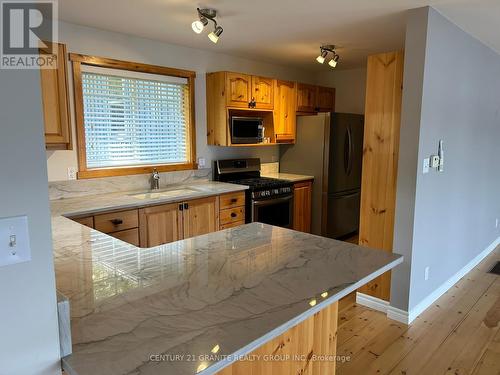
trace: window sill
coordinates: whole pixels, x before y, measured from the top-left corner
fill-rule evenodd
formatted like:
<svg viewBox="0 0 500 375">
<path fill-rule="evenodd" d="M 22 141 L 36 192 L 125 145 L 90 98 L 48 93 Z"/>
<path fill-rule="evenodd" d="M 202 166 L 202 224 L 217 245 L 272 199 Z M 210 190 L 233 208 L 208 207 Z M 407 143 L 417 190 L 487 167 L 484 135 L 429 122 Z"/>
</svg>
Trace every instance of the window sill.
<svg viewBox="0 0 500 375">
<path fill-rule="evenodd" d="M 86 179 L 107 177 L 122 176 L 138 174 L 145 174 L 152 173 L 153 169 L 155 169 L 159 172 L 168 172 L 186 170 L 192 170 L 197 168 L 196 163 L 187 163 L 185 164 L 155 165 L 146 166 L 110 168 L 91 169 L 91 170 L 80 171 L 76 174 L 78 179 Z"/>
</svg>

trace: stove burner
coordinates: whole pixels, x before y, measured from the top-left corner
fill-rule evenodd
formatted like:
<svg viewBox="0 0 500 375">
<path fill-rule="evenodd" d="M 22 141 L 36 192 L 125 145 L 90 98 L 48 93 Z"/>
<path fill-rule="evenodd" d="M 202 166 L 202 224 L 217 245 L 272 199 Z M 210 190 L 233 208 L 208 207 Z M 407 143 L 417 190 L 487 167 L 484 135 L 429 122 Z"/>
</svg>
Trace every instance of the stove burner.
<svg viewBox="0 0 500 375">
<path fill-rule="evenodd" d="M 252 190 L 258 189 L 269 188 L 277 188 L 287 186 L 291 186 L 291 183 L 287 181 L 272 178 L 260 177 L 250 178 L 234 180 L 227 182 L 238 184 L 245 185 L 249 186 Z"/>
</svg>

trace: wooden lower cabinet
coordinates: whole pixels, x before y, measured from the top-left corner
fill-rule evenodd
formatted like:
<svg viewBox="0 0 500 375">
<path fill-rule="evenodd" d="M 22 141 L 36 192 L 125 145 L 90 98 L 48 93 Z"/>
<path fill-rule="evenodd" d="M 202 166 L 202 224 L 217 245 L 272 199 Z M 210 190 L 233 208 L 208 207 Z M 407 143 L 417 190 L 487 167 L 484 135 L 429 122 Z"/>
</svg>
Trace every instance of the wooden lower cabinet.
<svg viewBox="0 0 500 375">
<path fill-rule="evenodd" d="M 113 237 L 118 239 L 136 246 L 140 246 L 139 235 L 139 229 L 137 228 L 133 228 L 135 229 L 130 229 L 112 233 L 108 234 Z"/>
<path fill-rule="evenodd" d="M 183 238 L 188 238 L 216 231 L 218 228 L 218 212 L 217 197 L 207 197 L 209 198 L 196 199 L 185 203 L 183 209 Z"/>
<path fill-rule="evenodd" d="M 305 182 L 299 182 L 294 184 L 294 196 L 293 229 L 299 231 L 303 232 L 310 233 L 311 229 L 312 187 L 312 181 L 307 181 Z"/>
<path fill-rule="evenodd" d="M 182 216 L 181 203 L 173 203 L 171 204 L 167 204 L 139 209 L 140 247 L 147 248 L 183 239 Z"/>
<path fill-rule="evenodd" d="M 314 315 L 258 348 L 249 354 L 248 358 L 255 358 L 256 360 L 238 361 L 218 372 L 217 375 L 237 375 L 244 374 L 277 375 L 303 374 L 314 375 L 334 375 L 336 368 L 337 326 L 338 310 L 338 302 L 335 302 Z"/>
</svg>

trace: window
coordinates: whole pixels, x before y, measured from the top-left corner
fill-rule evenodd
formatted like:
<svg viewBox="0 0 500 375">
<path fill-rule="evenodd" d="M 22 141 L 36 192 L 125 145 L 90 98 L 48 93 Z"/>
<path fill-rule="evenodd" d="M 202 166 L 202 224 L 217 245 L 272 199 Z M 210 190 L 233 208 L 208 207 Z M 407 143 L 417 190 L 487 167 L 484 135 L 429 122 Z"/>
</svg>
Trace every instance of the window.
<svg viewBox="0 0 500 375">
<path fill-rule="evenodd" d="M 150 172 L 154 166 L 160 171 L 187 169 L 194 169 L 194 125 L 193 90 L 194 72 L 173 69 L 72 54 L 75 96 L 75 108 L 77 123 L 79 166 L 78 178 L 85 178 Z"/>
</svg>

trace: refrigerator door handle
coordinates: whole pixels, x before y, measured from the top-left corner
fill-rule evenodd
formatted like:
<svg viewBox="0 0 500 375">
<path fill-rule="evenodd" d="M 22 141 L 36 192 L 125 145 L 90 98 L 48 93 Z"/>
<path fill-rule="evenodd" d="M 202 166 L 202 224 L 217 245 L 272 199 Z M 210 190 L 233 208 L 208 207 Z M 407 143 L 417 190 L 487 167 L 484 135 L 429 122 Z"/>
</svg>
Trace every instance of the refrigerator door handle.
<svg viewBox="0 0 500 375">
<path fill-rule="evenodd" d="M 349 168 L 350 150 L 350 142 L 349 129 L 347 128 L 344 139 L 344 171 L 346 175 L 349 175 L 349 171 L 348 173 Z"/>
<path fill-rule="evenodd" d="M 349 175 L 351 174 L 353 161 L 352 160 L 353 155 L 353 151 L 352 132 L 350 124 L 347 128 L 348 142 L 348 161 L 347 166 L 348 164 L 347 171 L 346 170 L 348 176 Z"/>
</svg>

